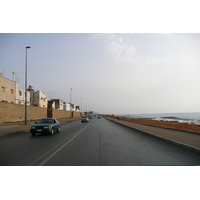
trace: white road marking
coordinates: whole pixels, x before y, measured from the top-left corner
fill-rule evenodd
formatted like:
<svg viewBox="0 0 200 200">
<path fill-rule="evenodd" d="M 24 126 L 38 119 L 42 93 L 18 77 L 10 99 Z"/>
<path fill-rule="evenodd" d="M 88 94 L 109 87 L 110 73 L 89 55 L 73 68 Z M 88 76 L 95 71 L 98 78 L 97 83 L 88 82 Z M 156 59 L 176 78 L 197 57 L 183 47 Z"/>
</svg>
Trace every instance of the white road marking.
<svg viewBox="0 0 200 200">
<path fill-rule="evenodd" d="M 45 164 L 54 156 L 60 151 L 67 145 L 75 138 L 84 130 L 92 123 L 89 123 L 88 125 L 81 130 L 68 141 L 53 153 L 42 162 L 37 166 L 41 166 Z M 48 152 L 50 152 L 54 149 L 56 148 L 53 148 L 53 149 Z"/>
</svg>

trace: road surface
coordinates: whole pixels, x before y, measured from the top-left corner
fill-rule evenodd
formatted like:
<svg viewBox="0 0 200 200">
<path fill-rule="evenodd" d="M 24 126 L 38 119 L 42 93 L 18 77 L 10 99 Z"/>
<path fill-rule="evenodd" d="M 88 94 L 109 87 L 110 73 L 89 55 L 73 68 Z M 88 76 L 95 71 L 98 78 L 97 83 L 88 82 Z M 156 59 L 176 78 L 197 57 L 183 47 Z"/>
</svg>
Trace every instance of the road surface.
<svg viewBox="0 0 200 200">
<path fill-rule="evenodd" d="M 103 118 L 99 119 L 95 118 L 88 123 L 81 123 L 80 121 L 72 122 L 67 124 L 61 125 L 61 132 L 53 135 L 37 135 L 33 138 L 30 133 L 18 133 L 5 136 L 0 138 L 0 165 L 3 166 L 145 166 L 154 165 L 158 166 L 163 165 L 200 165 L 200 155 L 181 148 L 142 133 L 132 129 L 112 122 Z"/>
</svg>

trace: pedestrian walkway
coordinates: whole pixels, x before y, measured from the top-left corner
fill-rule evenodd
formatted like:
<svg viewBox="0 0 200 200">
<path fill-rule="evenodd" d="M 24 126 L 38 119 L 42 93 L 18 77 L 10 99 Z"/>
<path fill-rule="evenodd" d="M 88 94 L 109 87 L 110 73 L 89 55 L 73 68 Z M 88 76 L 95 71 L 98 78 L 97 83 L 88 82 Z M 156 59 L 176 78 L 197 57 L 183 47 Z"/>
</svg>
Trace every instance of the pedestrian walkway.
<svg viewBox="0 0 200 200">
<path fill-rule="evenodd" d="M 35 121 L 29 121 L 31 122 L 27 122 L 29 123 L 25 125 L 24 122 L 16 122 L 4 123 L 0 123 L 0 137 L 3 136 L 10 134 L 22 132 L 29 132 L 31 127 L 31 126 L 35 124 Z M 59 119 L 57 120 L 61 123 L 59 124 L 65 124 L 71 122 L 80 120 L 81 118 L 77 117 L 79 118 L 65 118 Z"/>
<path fill-rule="evenodd" d="M 189 150 L 196 151 L 194 152 L 200 153 L 200 134 L 196 133 L 178 130 L 171 129 L 158 127 L 141 124 L 132 122 L 125 121 L 114 118 L 107 118 L 107 119 L 119 124 L 132 128 L 150 135 L 166 141 L 185 148 Z"/>
</svg>

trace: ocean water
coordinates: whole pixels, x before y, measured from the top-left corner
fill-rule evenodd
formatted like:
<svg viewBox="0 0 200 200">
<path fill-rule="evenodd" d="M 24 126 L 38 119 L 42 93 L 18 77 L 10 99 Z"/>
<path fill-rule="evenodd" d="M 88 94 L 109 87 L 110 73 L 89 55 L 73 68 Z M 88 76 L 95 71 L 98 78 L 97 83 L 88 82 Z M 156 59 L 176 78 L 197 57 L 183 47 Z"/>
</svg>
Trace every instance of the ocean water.
<svg viewBox="0 0 200 200">
<path fill-rule="evenodd" d="M 162 121 L 172 121 L 180 123 L 195 124 L 200 125 L 200 112 L 192 112 L 190 113 L 163 113 L 145 114 L 133 114 L 121 115 L 121 116 L 129 118 L 142 118 L 155 120 Z"/>
</svg>

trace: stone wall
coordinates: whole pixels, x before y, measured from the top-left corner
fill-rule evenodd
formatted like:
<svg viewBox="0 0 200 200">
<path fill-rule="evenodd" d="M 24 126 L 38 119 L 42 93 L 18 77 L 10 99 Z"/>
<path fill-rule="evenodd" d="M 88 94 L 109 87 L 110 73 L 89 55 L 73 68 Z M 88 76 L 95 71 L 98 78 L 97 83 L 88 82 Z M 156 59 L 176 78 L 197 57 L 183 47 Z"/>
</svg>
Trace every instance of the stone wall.
<svg viewBox="0 0 200 200">
<path fill-rule="evenodd" d="M 24 105 L 16 104 L 12 103 L 0 102 L 0 123 L 5 122 L 11 122 L 20 121 L 24 121 L 25 115 L 25 107 Z M 36 120 L 42 118 L 46 118 L 47 116 L 47 108 L 43 108 L 35 106 L 27 106 L 27 117 L 28 121 L 32 120 Z M 66 111 L 54 109 L 52 111 L 52 117 L 59 118 L 69 118 L 70 116 L 70 111 Z M 73 117 L 80 117 L 81 115 L 81 113 L 77 112 L 73 112 Z"/>
<path fill-rule="evenodd" d="M 79 112 L 73 112 L 73 117 L 81 117 L 81 113 Z"/>
<path fill-rule="evenodd" d="M 70 111 L 59 110 L 57 109 L 53 109 L 52 112 L 53 110 L 52 117 L 57 118 L 70 118 Z"/>
<path fill-rule="evenodd" d="M 25 106 L 23 105 L 10 103 L 0 102 L 0 122 L 4 122 L 19 121 L 24 121 L 25 115 Z M 27 106 L 27 116 L 28 120 L 36 120 L 40 118 L 46 117 L 47 113 L 47 109 L 46 108 L 42 108 L 33 106 Z"/>
</svg>

